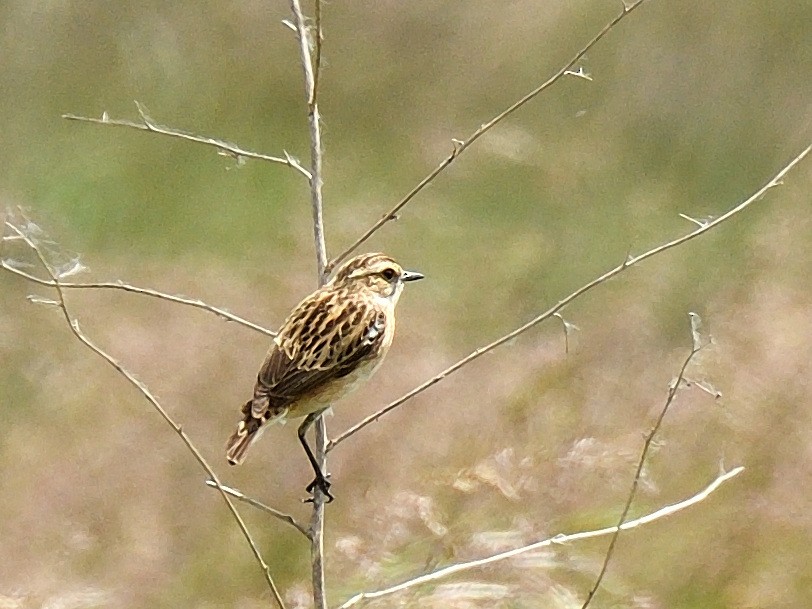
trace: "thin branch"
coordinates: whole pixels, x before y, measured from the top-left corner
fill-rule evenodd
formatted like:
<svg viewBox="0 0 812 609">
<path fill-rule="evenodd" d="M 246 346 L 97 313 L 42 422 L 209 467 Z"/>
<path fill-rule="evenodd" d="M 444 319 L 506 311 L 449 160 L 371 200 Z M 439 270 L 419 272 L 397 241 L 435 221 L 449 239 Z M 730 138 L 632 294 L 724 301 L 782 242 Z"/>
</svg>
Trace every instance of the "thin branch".
<svg viewBox="0 0 812 609">
<path fill-rule="evenodd" d="M 285 605 L 273 579 L 269 569 L 248 529 L 236 508 L 224 490 L 215 472 L 189 437 L 161 405 L 148 388 L 114 358 L 89 339 L 80 328 L 78 320 L 71 315 L 67 306 L 61 283 L 37 244 L 11 222 L 5 222 L 7 226 L 19 236 L 34 252 L 45 270 L 50 277 L 58 297 L 58 305 L 73 335 L 88 348 L 104 360 L 120 374 L 146 398 L 163 419 L 169 424 L 219 490 L 220 494 L 238 525 L 264 575 L 270 589 L 280 609 L 285 609 Z"/>
<path fill-rule="evenodd" d="M 717 477 L 712 483 L 696 494 L 680 502 L 666 506 L 652 513 L 624 523 L 620 527 L 614 526 L 596 530 L 564 535 L 560 535 L 484 558 L 465 562 L 457 563 L 406 581 L 391 587 L 371 592 L 358 593 L 336 609 L 347 609 L 363 600 L 383 597 L 412 587 L 441 579 L 457 573 L 481 567 L 546 547 L 587 539 L 610 535 L 620 530 L 630 530 L 671 515 L 705 500 L 723 484 L 744 471 L 744 467 L 737 467 L 732 470 Z"/>
<path fill-rule="evenodd" d="M 289 166 L 308 179 L 311 179 L 311 173 L 286 152 L 283 151 L 283 157 L 279 157 L 255 152 L 244 149 L 234 144 L 215 138 L 197 135 L 155 123 L 146 113 L 145 109 L 141 103 L 135 101 L 136 107 L 142 122 L 137 122 L 124 119 L 112 119 L 108 117 L 106 112 L 99 118 L 86 117 L 72 114 L 62 114 L 63 119 L 103 125 L 125 127 L 181 139 L 192 142 L 214 147 L 219 153 L 233 158 L 238 161 L 248 158 Z"/>
<path fill-rule="evenodd" d="M 326 281 L 327 252 L 324 233 L 322 187 L 323 182 L 322 173 L 322 149 L 320 123 L 320 116 L 315 91 L 315 79 L 312 60 L 310 52 L 310 40 L 299 0 L 291 0 L 291 6 L 294 16 L 294 23 L 297 30 L 305 88 L 305 97 L 308 102 L 308 119 L 311 143 L 311 156 L 312 174 L 309 180 L 310 185 L 315 247 L 320 286 Z"/>
<path fill-rule="evenodd" d="M 316 78 L 314 73 L 310 39 L 299 0 L 291 0 L 290 4 L 299 41 L 300 55 L 304 79 L 305 97 L 308 107 L 308 117 L 311 145 L 311 166 L 312 176 L 309 181 L 310 185 L 315 249 L 316 254 L 319 285 L 323 285 L 327 277 L 327 255 L 324 232 L 322 189 L 322 149 L 319 110 L 317 100 Z M 327 604 L 324 559 L 324 527 L 325 495 L 317 484 L 313 491 L 313 508 L 309 533 L 311 544 L 311 571 L 314 603 L 315 609 L 327 609 Z M 320 416 L 315 423 L 315 457 L 319 463 L 322 471 L 326 471 L 326 453 L 327 435 L 324 417 Z M 321 35 L 321 24 L 319 19 L 318 34 Z"/>
<path fill-rule="evenodd" d="M 397 217 L 398 212 L 450 165 L 467 149 L 482 136 L 505 119 L 565 76 L 573 76 L 590 79 L 580 71 L 571 71 L 575 64 L 580 61 L 587 52 L 613 29 L 623 19 L 647 0 L 638 0 L 629 6 L 624 5 L 622 12 L 608 23 L 560 69 L 543 83 L 509 106 L 504 110 L 483 124 L 465 140 L 456 138 L 452 140 L 453 147 L 451 153 L 431 172 L 350 246 L 329 263 L 328 271 L 332 270 L 382 227 Z"/>
<path fill-rule="evenodd" d="M 291 525 L 306 537 L 309 537 L 307 529 L 302 526 L 292 515 L 280 511 L 260 501 L 246 495 L 240 491 L 229 486 L 221 485 L 219 489 L 235 498 L 271 515 L 276 518 Z M 212 480 L 207 480 L 205 484 L 212 488 L 217 489 L 217 484 Z"/>
<path fill-rule="evenodd" d="M 227 311 L 198 300 L 170 294 L 147 288 L 143 288 L 120 282 L 96 282 L 80 283 L 60 282 L 59 286 L 63 289 L 107 289 L 120 290 L 152 297 L 201 309 L 212 313 L 225 320 L 234 322 L 266 335 L 274 337 L 277 333 Z M 0 261 L 0 266 L 6 270 L 37 284 L 50 287 L 57 287 L 53 281 L 42 279 L 13 267 L 4 261 Z"/>
<path fill-rule="evenodd" d="M 702 345 L 698 339 L 697 326 L 698 328 L 698 315 L 691 313 L 691 320 L 693 340 L 692 349 L 684 361 L 675 380 L 669 388 L 666 400 L 654 425 L 646 437 L 644 442 L 630 490 L 615 531 L 611 537 L 600 571 L 581 608 L 587 609 L 600 586 L 608 568 L 609 563 L 613 555 L 621 528 L 627 517 L 638 488 L 642 473 L 652 442 L 662 425 L 664 419 L 678 391 L 684 380 L 686 369 L 696 354 L 702 349 Z"/>
<path fill-rule="evenodd" d="M 321 0 L 315 0 L 315 28 L 316 34 L 315 39 L 314 84 L 311 97 L 308 102 L 310 106 L 317 103 L 319 88 L 319 83 L 322 66 L 322 52 L 324 37 L 323 39 L 322 20 L 322 4 Z"/>
<path fill-rule="evenodd" d="M 780 185 L 783 178 L 788 172 L 807 156 L 812 148 L 812 144 L 795 157 L 764 185 L 744 201 L 717 218 L 712 220 L 683 236 L 667 242 L 636 256 L 629 256 L 624 262 L 579 288 L 547 310 L 516 329 L 473 352 L 402 396 L 345 431 L 329 442 L 327 448 L 328 452 L 340 443 L 381 417 L 442 380 L 483 355 L 508 342 L 542 322 L 553 316 L 570 303 L 597 286 L 622 273 L 629 268 L 643 261 L 687 242 L 717 227 L 742 211 L 759 199 L 769 190 Z"/>
</svg>

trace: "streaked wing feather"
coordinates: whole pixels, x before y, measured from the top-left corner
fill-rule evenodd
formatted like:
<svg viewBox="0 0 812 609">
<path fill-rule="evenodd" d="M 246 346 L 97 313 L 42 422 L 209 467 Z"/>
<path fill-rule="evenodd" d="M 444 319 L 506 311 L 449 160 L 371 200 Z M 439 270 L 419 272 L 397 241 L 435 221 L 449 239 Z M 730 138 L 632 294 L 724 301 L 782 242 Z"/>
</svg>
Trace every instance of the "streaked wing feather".
<svg viewBox="0 0 812 609">
<path fill-rule="evenodd" d="M 256 392 L 267 396 L 268 400 L 253 400 L 252 415 L 260 418 L 268 408 L 281 409 L 332 380 L 348 375 L 362 362 L 376 355 L 384 339 L 385 315 L 370 303 L 346 300 L 346 295 L 335 293 L 331 299 L 319 300 L 318 292 L 294 311 L 281 330 L 258 375 Z"/>
</svg>

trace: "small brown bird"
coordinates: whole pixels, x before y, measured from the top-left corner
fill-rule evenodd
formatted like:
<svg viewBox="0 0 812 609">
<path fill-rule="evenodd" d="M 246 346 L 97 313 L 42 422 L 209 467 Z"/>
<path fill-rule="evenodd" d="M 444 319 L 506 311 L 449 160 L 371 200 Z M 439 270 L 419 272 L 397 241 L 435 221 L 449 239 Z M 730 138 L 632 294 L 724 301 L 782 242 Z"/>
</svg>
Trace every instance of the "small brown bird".
<svg viewBox="0 0 812 609">
<path fill-rule="evenodd" d="M 315 478 L 306 489 L 311 492 L 318 486 L 330 500 L 329 483 L 314 457 L 305 436 L 308 429 L 322 412 L 370 377 L 380 366 L 392 342 L 395 330 L 395 308 L 405 283 L 423 278 L 423 274 L 404 270 L 391 258 L 379 252 L 357 256 L 345 263 L 328 283 L 307 297 L 294 308 L 276 336 L 257 377 L 253 396 L 242 408 L 243 417 L 227 444 L 227 459 L 231 465 L 242 463 L 250 445 L 270 423 L 305 417 L 298 430 L 298 437 L 314 470 Z"/>
</svg>

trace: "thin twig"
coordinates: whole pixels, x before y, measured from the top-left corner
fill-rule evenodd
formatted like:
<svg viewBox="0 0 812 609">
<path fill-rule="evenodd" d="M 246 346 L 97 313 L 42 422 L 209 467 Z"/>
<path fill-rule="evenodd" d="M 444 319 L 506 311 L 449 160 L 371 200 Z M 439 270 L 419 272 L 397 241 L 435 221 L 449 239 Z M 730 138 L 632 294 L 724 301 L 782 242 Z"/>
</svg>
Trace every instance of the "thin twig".
<svg viewBox="0 0 812 609">
<path fill-rule="evenodd" d="M 326 266 L 328 261 L 324 234 L 322 188 L 322 149 L 319 110 L 317 100 L 317 93 L 309 35 L 299 0 L 291 0 L 290 4 L 299 41 L 300 55 L 304 79 L 305 97 L 308 107 L 308 117 L 311 145 L 311 166 L 312 176 L 309 181 L 310 185 L 315 249 L 316 254 L 319 285 L 323 285 L 327 279 Z M 325 496 L 319 484 L 313 490 L 313 508 L 309 533 L 311 545 L 311 571 L 314 603 L 315 609 L 327 609 L 327 604 L 324 559 L 324 526 Z M 320 416 L 315 423 L 315 457 L 319 463 L 322 471 L 326 471 L 326 453 L 327 435 L 324 417 Z M 321 27 L 319 22 L 319 36 Z"/>
<path fill-rule="evenodd" d="M 222 485 L 218 488 L 235 498 L 271 515 L 276 518 L 292 526 L 305 536 L 308 537 L 308 531 L 291 515 L 280 511 L 260 501 L 246 495 L 240 491 L 228 486 Z M 217 489 L 217 484 L 212 480 L 207 480 L 206 484 L 210 487 Z"/>
<path fill-rule="evenodd" d="M 315 18 L 314 16 L 316 33 L 315 40 L 314 83 L 311 97 L 308 102 L 311 105 L 316 104 L 318 99 L 319 83 L 322 66 L 323 30 L 322 29 L 322 4 L 321 0 L 315 0 Z"/>
<path fill-rule="evenodd" d="M 316 83 L 310 49 L 310 40 L 299 0 L 291 0 L 291 8 L 294 15 L 294 23 L 300 48 L 300 55 L 304 78 L 305 92 L 305 97 L 308 103 L 308 119 L 311 143 L 311 154 L 312 174 L 310 178 L 311 205 L 314 229 L 314 237 L 319 279 L 319 285 L 324 284 L 326 277 L 327 256 L 324 232 L 322 190 L 322 149 L 319 111 L 317 101 Z"/>
<path fill-rule="evenodd" d="M 110 119 L 105 112 L 101 118 L 86 117 L 68 113 L 61 115 L 63 119 L 103 125 L 125 127 L 181 139 L 192 142 L 214 147 L 222 154 L 229 156 L 238 161 L 247 158 L 271 162 L 288 166 L 295 170 L 309 180 L 312 174 L 284 150 L 283 157 L 279 157 L 250 151 L 228 142 L 215 138 L 197 135 L 155 123 L 146 113 L 145 109 L 141 103 L 135 101 L 136 107 L 142 122 L 137 122 L 124 119 Z"/>
<path fill-rule="evenodd" d="M 611 537 L 600 571 L 583 604 L 581 609 L 587 609 L 600 586 L 608 568 L 609 563 L 613 555 L 620 532 L 631 508 L 632 503 L 636 495 L 642 473 L 652 442 L 662 425 L 664 419 L 685 377 L 686 369 L 694 357 L 703 347 L 697 339 L 695 332 L 692 349 L 684 361 L 675 380 L 669 388 L 666 400 L 653 427 L 647 435 L 639 458 L 630 490 L 615 531 Z M 695 323 L 694 319 L 699 319 L 692 313 L 691 322 L 693 328 Z"/>
<path fill-rule="evenodd" d="M 93 282 L 83 283 L 59 282 L 61 289 L 108 289 L 119 290 L 139 294 L 193 307 L 208 311 L 225 320 L 234 322 L 266 335 L 274 337 L 277 333 L 227 311 L 198 300 L 165 293 L 148 288 L 143 288 L 120 282 Z M 57 287 L 53 281 L 42 279 L 13 267 L 4 261 L 0 261 L 0 266 L 6 270 L 37 284 L 50 287 Z"/>
<path fill-rule="evenodd" d="M 273 579 L 271 573 L 245 523 L 233 503 L 224 490 L 215 472 L 189 437 L 157 400 L 148 388 L 114 358 L 89 339 L 80 328 L 78 320 L 71 315 L 67 306 L 62 286 L 53 270 L 36 243 L 11 222 L 5 222 L 7 226 L 19 236 L 34 252 L 45 270 L 50 277 L 58 297 L 58 305 L 73 335 L 88 348 L 108 363 L 144 396 L 165 421 L 169 424 L 216 486 L 249 545 L 254 556 L 261 569 L 275 599 L 281 609 L 285 609 L 285 605 Z"/>
<path fill-rule="evenodd" d="M 358 593 L 336 609 L 347 609 L 363 600 L 383 597 L 412 587 L 441 579 L 457 573 L 481 567 L 546 547 L 614 534 L 618 530 L 630 530 L 673 514 L 703 501 L 723 484 L 744 471 L 744 467 L 737 467 L 732 470 L 717 477 L 712 483 L 696 494 L 680 502 L 666 506 L 654 512 L 633 520 L 623 523 L 620 527 L 614 526 L 596 530 L 564 535 L 561 534 L 551 538 L 480 559 L 454 564 L 406 581 L 391 587 L 371 592 Z"/>
<path fill-rule="evenodd" d="M 501 112 L 483 124 L 466 139 L 452 139 L 452 152 L 431 172 L 350 246 L 331 261 L 328 266 L 328 271 L 332 270 L 383 226 L 396 218 L 399 211 L 451 164 L 478 139 L 520 108 L 565 76 L 585 77 L 582 71 L 574 72 L 570 69 L 596 44 L 630 13 L 647 0 L 638 0 L 629 6 L 624 6 L 622 12 L 608 23 L 560 69 L 543 83 L 528 93 Z"/>
<path fill-rule="evenodd" d="M 685 243 L 715 228 L 745 209 L 760 198 L 769 190 L 781 184 L 782 178 L 812 150 L 812 144 L 795 157 L 764 185 L 744 201 L 717 218 L 683 236 L 667 242 L 636 256 L 630 256 L 622 263 L 571 293 L 549 309 L 512 331 L 488 344 L 477 349 L 470 354 L 376 412 L 370 415 L 329 442 L 327 448 L 328 452 L 340 443 L 381 417 L 442 380 L 483 355 L 508 342 L 554 315 L 570 303 L 597 286 L 622 273 L 627 269 L 649 258 Z"/>
<path fill-rule="evenodd" d="M 569 336 L 571 330 L 578 330 L 579 328 L 573 324 L 565 320 L 563 316 L 559 313 L 556 313 L 552 316 L 557 318 L 561 321 L 562 327 L 563 332 L 565 340 L 565 354 L 569 354 Z"/>
</svg>

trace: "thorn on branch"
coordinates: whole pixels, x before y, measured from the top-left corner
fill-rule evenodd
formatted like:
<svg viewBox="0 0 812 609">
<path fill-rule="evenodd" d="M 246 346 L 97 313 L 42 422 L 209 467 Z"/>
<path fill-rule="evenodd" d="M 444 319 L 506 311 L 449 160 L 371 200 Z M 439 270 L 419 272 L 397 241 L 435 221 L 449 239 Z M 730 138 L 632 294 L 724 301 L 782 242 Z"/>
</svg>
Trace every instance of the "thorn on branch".
<svg viewBox="0 0 812 609">
<path fill-rule="evenodd" d="M 721 399 L 723 396 L 722 392 L 718 390 L 711 384 L 706 381 L 701 381 L 690 379 L 685 379 L 685 383 L 686 387 L 696 386 L 699 389 L 710 395 L 716 399 Z"/>
<path fill-rule="evenodd" d="M 669 391 L 671 394 L 675 394 L 679 387 L 683 385 L 687 387 L 689 384 L 687 380 L 681 376 L 676 376 L 671 379 L 668 385 Z"/>
<path fill-rule="evenodd" d="M 241 167 L 245 165 L 247 161 L 247 159 L 237 152 L 220 147 L 217 147 L 217 155 L 229 158 L 235 161 L 235 167 Z M 233 167 L 226 167 L 226 170 L 229 170 Z"/>
<path fill-rule="evenodd" d="M 283 149 L 283 155 L 288 165 L 292 167 L 301 167 L 299 160 Z M 313 179 L 311 175 L 309 179 Z"/>
<path fill-rule="evenodd" d="M 156 126 L 155 122 L 148 116 L 145 106 L 138 101 L 134 100 L 135 106 L 136 104 L 137 111 L 145 126 L 151 130 L 153 130 Z"/>
<path fill-rule="evenodd" d="M 688 313 L 690 321 L 693 350 L 696 352 L 702 348 L 702 344 L 700 331 L 702 324 L 702 320 L 700 316 L 694 312 L 690 312 Z"/>
<path fill-rule="evenodd" d="M 26 298 L 30 303 L 34 304 L 59 307 L 61 305 L 58 301 L 44 297 L 32 294 L 26 296 Z"/>
<path fill-rule="evenodd" d="M 679 213 L 680 217 L 692 223 L 701 228 L 706 227 L 713 219 L 712 217 L 708 217 L 703 219 L 696 219 L 692 217 L 687 215 L 688 214 Z"/>
<path fill-rule="evenodd" d="M 586 72 L 583 66 L 579 66 L 577 70 L 573 70 L 569 69 L 564 71 L 565 76 L 566 75 L 584 79 L 588 81 L 593 81 L 592 75 Z"/>
<path fill-rule="evenodd" d="M 554 313 L 553 316 L 557 318 L 561 321 L 565 339 L 565 354 L 569 354 L 569 335 L 571 331 L 577 331 L 581 329 L 574 324 L 566 321 L 563 316 L 559 313 Z"/>
</svg>

